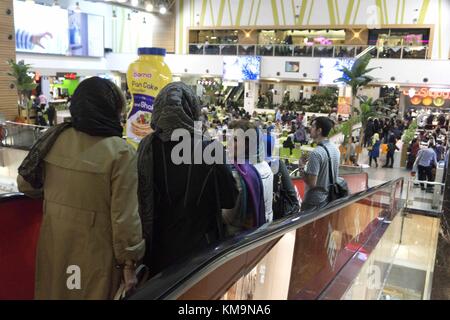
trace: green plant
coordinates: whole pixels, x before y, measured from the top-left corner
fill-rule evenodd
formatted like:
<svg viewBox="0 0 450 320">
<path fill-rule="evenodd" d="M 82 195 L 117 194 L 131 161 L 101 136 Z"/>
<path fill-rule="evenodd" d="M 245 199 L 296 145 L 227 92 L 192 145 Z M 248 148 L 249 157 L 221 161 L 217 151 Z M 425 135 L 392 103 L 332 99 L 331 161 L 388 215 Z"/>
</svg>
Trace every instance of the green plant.
<svg viewBox="0 0 450 320">
<path fill-rule="evenodd" d="M 417 124 L 417 120 L 415 119 L 404 132 L 402 139 L 402 142 L 403 140 L 404 144 L 409 145 L 414 138 L 417 127 L 418 128 Z"/>
<path fill-rule="evenodd" d="M 17 90 L 19 106 L 19 116 L 20 114 L 20 108 L 27 109 L 27 118 L 29 118 L 29 112 L 28 101 L 30 97 L 32 90 L 36 88 L 36 85 L 33 80 L 28 74 L 31 68 L 31 65 L 27 64 L 22 60 L 17 63 L 12 59 L 6 62 L 10 67 L 10 72 L 8 72 L 8 75 L 14 78 L 14 83 Z"/>
<path fill-rule="evenodd" d="M 382 67 L 368 68 L 367 67 L 372 57 L 368 51 L 367 53 L 356 59 L 354 63 L 351 68 L 343 67 L 341 69 L 343 76 L 333 81 L 343 83 L 351 87 L 352 91 L 352 112 L 354 112 L 355 106 L 356 96 L 359 88 L 364 86 L 368 84 L 375 79 L 371 76 L 367 75 L 369 72 Z"/>
</svg>

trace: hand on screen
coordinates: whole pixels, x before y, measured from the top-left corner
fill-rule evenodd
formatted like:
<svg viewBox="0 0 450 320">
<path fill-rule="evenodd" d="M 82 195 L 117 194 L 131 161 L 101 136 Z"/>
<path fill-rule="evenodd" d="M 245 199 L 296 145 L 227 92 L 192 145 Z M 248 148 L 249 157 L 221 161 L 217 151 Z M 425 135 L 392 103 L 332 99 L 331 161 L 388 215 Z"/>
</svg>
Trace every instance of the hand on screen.
<svg viewBox="0 0 450 320">
<path fill-rule="evenodd" d="M 46 33 L 43 33 L 35 35 L 32 36 L 32 40 L 31 40 L 33 44 L 38 46 L 44 49 L 46 48 L 39 42 L 43 39 L 41 38 L 49 37 L 51 39 L 53 38 L 52 34 L 48 32 L 44 32 Z"/>
</svg>

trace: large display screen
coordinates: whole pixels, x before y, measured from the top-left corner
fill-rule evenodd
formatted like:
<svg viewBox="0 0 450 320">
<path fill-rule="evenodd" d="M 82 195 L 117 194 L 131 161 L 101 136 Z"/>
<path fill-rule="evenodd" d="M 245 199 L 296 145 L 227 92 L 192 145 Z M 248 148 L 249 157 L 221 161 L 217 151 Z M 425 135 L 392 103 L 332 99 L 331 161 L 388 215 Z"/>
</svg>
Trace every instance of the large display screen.
<svg viewBox="0 0 450 320">
<path fill-rule="evenodd" d="M 103 17 L 99 16 L 91 15 L 84 13 L 76 13 L 72 11 L 69 11 L 69 54 L 76 56 L 87 56 L 98 57 L 103 56 L 104 50 L 103 45 L 104 41 L 103 36 Z"/>
<path fill-rule="evenodd" d="M 245 80 L 259 80 L 260 76 L 261 61 L 261 57 L 257 56 L 236 56 L 231 57 L 223 57 L 223 79 L 226 80 L 244 81 Z"/>
<path fill-rule="evenodd" d="M 26 52 L 80 56 L 100 57 L 104 55 L 104 24 L 102 16 L 91 15 L 84 13 L 78 13 L 58 8 L 14 0 L 14 14 L 16 41 L 16 50 L 22 52 Z"/>
<path fill-rule="evenodd" d="M 320 59 L 320 66 L 319 85 L 333 85 L 340 84 L 335 82 L 336 79 L 343 77 L 342 67 L 352 68 L 354 61 L 353 59 L 331 59 Z"/>
<path fill-rule="evenodd" d="M 16 43 L 16 51 L 53 54 L 67 54 L 69 45 L 68 24 L 68 15 L 67 11 L 59 8 L 18 1 L 14 1 L 14 16 Z"/>
</svg>

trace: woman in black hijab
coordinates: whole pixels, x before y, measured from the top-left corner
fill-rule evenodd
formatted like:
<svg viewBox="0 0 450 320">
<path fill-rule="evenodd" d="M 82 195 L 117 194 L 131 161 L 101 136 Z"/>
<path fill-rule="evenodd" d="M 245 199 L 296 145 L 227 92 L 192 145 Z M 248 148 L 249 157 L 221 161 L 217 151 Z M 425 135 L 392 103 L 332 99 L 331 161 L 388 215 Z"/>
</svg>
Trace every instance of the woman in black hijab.
<svg viewBox="0 0 450 320">
<path fill-rule="evenodd" d="M 135 263 L 144 255 L 145 247 L 137 205 L 137 176 L 135 151 L 122 138 L 122 128 L 120 124 L 120 115 L 125 103 L 119 88 L 109 81 L 95 77 L 83 81 L 75 91 L 70 109 L 72 121 L 52 127 L 37 141 L 19 168 L 18 184 L 19 190 L 33 197 L 44 197 L 44 212 L 37 251 L 35 299 L 104 299 L 113 298 L 119 286 L 121 277 L 127 289 L 131 289 L 136 283 L 134 272 Z M 78 276 L 73 270 L 79 270 L 78 279 L 72 288 L 68 286 L 70 276 Z"/>
<path fill-rule="evenodd" d="M 146 243 L 146 251 L 144 262 L 150 269 L 152 275 L 156 274 L 171 265 L 223 238 L 223 230 L 221 216 L 221 208 L 233 208 L 237 195 L 237 190 L 231 172 L 225 164 L 207 164 L 203 161 L 199 164 L 194 164 L 193 158 L 196 151 L 202 153 L 205 148 L 212 143 L 218 143 L 218 148 L 224 148 L 218 142 L 202 141 L 201 134 L 194 125 L 194 121 L 199 121 L 200 111 L 200 103 L 192 89 L 179 81 L 168 85 L 160 92 L 155 101 L 151 124 L 155 131 L 141 141 L 138 151 L 138 167 L 139 185 L 138 190 L 139 206 Z M 187 163 L 175 164 L 172 158 L 172 151 L 184 139 L 189 140 L 190 152 Z M 185 136 L 172 140 L 172 133 L 178 129 L 184 129 Z M 200 142 L 196 146 L 195 141 Z"/>
</svg>

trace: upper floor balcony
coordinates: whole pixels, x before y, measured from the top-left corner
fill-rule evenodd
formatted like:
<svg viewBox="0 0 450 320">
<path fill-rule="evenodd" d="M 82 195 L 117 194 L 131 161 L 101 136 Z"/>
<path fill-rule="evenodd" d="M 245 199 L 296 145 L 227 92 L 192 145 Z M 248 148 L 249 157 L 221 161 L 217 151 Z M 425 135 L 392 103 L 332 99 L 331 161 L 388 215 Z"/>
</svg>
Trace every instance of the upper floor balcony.
<svg viewBox="0 0 450 320">
<path fill-rule="evenodd" d="M 277 45 L 273 44 L 269 45 L 262 45 L 252 44 L 248 45 L 236 44 L 205 44 L 189 43 L 189 54 L 202 55 L 257 55 L 261 56 L 296 57 L 310 57 L 333 58 L 353 58 L 370 46 L 368 45 Z M 377 47 L 376 50 L 372 50 L 371 53 L 374 58 L 407 59 L 427 59 L 429 56 L 429 46 L 398 46 L 389 46 Z"/>
</svg>

